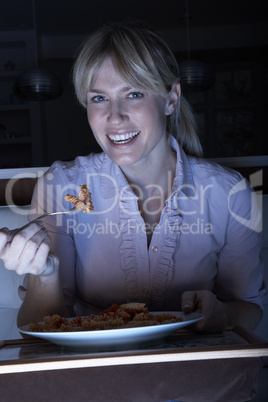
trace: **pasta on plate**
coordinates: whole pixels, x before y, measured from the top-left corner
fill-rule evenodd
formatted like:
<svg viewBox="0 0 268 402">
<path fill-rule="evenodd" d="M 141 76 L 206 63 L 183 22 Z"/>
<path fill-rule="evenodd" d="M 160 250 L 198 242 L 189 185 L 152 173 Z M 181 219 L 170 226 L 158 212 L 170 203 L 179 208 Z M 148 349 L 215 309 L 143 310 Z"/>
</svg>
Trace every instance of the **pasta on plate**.
<svg viewBox="0 0 268 402">
<path fill-rule="evenodd" d="M 46 316 L 43 323 L 31 323 L 29 326 L 30 331 L 37 332 L 60 332 L 83 331 L 105 330 L 112 329 L 129 328 L 147 326 L 169 324 L 183 321 L 182 317 L 178 317 L 170 313 L 150 313 L 143 303 L 129 303 L 120 305 L 114 304 L 107 309 L 96 315 L 91 314 L 84 317 L 76 317 L 69 319 L 62 317 L 57 314 L 50 316 Z"/>
</svg>

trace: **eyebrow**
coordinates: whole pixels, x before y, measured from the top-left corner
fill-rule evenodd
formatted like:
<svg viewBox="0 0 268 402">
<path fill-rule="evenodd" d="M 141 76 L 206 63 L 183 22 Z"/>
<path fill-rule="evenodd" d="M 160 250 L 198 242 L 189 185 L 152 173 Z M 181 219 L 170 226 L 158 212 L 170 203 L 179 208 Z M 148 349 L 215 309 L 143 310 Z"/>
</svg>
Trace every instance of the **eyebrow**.
<svg viewBox="0 0 268 402">
<path fill-rule="evenodd" d="M 89 92 L 100 93 L 105 93 L 105 89 L 104 91 L 100 89 L 96 88 L 91 88 L 93 89 L 89 89 Z M 120 92 L 126 92 L 132 89 L 133 89 L 133 87 L 127 86 L 122 88 L 121 87 Z"/>
</svg>

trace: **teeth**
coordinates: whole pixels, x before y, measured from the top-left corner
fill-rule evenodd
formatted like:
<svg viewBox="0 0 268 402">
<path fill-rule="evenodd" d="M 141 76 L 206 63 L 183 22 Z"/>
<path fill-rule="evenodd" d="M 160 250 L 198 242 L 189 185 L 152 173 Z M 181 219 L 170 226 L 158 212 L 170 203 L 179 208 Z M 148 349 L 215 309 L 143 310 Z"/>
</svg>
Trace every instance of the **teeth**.
<svg viewBox="0 0 268 402">
<path fill-rule="evenodd" d="M 124 134 L 110 135 L 109 134 L 109 138 L 115 143 L 122 144 L 128 142 L 133 139 L 133 138 L 139 134 L 139 131 L 135 132 L 129 133 Z"/>
</svg>

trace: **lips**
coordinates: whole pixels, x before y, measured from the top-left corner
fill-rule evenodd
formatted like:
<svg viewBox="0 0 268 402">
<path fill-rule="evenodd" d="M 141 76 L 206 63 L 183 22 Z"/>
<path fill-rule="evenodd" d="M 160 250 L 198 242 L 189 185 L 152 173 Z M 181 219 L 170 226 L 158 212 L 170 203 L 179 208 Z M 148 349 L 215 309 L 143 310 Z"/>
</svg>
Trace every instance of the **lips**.
<svg viewBox="0 0 268 402">
<path fill-rule="evenodd" d="M 119 145 L 128 143 L 132 141 L 140 132 L 141 131 L 135 131 L 137 132 L 133 132 L 122 134 L 112 134 L 108 135 L 109 138 L 114 144 Z"/>
</svg>

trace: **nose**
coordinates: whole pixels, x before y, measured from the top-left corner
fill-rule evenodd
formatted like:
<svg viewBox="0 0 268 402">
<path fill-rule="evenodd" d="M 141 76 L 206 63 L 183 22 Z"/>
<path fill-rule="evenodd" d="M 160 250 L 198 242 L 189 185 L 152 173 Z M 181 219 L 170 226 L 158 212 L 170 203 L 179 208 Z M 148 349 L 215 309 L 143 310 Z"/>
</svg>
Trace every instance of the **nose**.
<svg viewBox="0 0 268 402">
<path fill-rule="evenodd" d="M 107 121 L 112 124 L 115 125 L 119 125 L 126 117 L 126 112 L 121 102 L 121 101 L 110 100 L 108 109 L 107 114 Z"/>
</svg>

